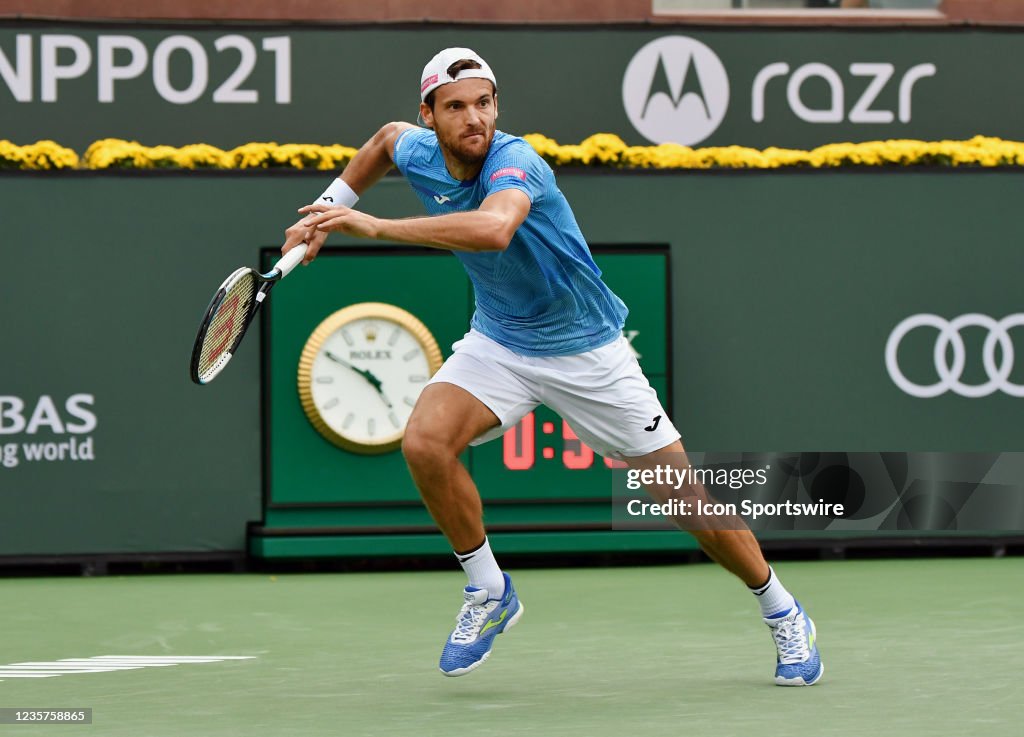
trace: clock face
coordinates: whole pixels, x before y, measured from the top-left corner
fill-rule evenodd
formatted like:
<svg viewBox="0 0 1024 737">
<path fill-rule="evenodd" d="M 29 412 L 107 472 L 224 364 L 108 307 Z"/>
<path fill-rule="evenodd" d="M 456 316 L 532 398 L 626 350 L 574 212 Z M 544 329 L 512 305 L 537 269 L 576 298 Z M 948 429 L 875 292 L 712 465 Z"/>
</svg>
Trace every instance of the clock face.
<svg viewBox="0 0 1024 737">
<path fill-rule="evenodd" d="M 299 374 L 300 394 L 306 414 L 317 429 L 332 442 L 346 449 L 366 453 L 385 452 L 398 447 L 414 405 L 427 382 L 440 365 L 440 351 L 426 327 L 409 313 L 389 305 L 367 303 L 346 308 L 325 320 L 309 339 L 301 361 Z"/>
</svg>

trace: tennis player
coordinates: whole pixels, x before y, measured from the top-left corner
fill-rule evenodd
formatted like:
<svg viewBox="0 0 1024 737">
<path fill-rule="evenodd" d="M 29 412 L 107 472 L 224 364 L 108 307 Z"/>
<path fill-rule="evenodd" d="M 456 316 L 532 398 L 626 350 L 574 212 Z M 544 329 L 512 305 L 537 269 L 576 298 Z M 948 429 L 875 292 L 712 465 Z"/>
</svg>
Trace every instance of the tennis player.
<svg viewBox="0 0 1024 737">
<path fill-rule="evenodd" d="M 475 288 L 476 309 L 468 332 L 422 392 L 410 417 L 402 448 L 412 476 L 431 515 L 449 541 L 468 577 L 462 606 L 440 658 L 440 670 L 449 677 L 467 674 L 488 659 L 496 636 L 515 624 L 525 611 L 508 574 L 500 569 L 486 537 L 479 492 L 458 456 L 467 447 L 499 437 L 542 402 L 560 414 L 595 452 L 641 468 L 686 464 L 681 439 L 622 334 L 627 308 L 603 281 L 567 200 L 557 187 L 552 170 L 525 140 L 495 129 L 498 113 L 496 79 L 488 64 L 471 49 L 449 47 L 427 62 L 420 78 L 420 115 L 425 127 L 399 122 L 385 124 L 362 148 L 316 203 L 299 209 L 304 217 L 287 230 L 283 253 L 303 242 L 310 244 L 304 261 L 312 262 L 331 230 L 363 238 L 423 245 L 450 250 L 461 260 Z M 754 536 L 743 524 L 722 524 L 691 530 L 706 554 L 749 586 L 778 648 L 774 682 L 781 685 L 811 685 L 823 674 L 812 622 L 767 563 Z M 405 219 L 381 219 L 353 209 L 359 197 L 394 165 L 403 173 L 430 215 Z M 654 486 L 647 489 L 656 499 L 668 498 L 672 490 Z M 700 484 L 684 490 L 688 496 L 707 498 Z"/>
</svg>

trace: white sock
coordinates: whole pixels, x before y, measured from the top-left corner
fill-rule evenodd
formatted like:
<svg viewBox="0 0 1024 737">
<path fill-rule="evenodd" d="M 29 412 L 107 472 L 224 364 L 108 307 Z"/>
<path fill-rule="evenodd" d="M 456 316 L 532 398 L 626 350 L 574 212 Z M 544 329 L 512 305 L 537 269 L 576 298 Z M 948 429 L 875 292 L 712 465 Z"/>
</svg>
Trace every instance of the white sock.
<svg viewBox="0 0 1024 737">
<path fill-rule="evenodd" d="M 766 583 L 757 587 L 748 587 L 758 600 L 764 619 L 777 618 L 782 615 L 789 613 L 796 605 L 795 599 L 785 588 L 777 578 L 774 569 L 770 568 L 770 576 Z"/>
<path fill-rule="evenodd" d="M 478 548 L 465 553 L 455 553 L 456 557 L 469 578 L 469 585 L 476 588 L 487 590 L 489 599 L 501 598 L 504 593 L 504 578 L 492 552 L 487 537 Z"/>
</svg>

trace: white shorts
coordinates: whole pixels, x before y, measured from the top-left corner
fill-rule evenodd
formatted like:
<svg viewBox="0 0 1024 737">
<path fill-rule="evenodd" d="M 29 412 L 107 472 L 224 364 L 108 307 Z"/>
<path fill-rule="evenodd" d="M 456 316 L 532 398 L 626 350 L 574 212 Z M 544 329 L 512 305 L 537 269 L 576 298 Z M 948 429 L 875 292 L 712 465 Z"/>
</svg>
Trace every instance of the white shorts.
<svg viewBox="0 0 1024 737">
<path fill-rule="evenodd" d="M 486 405 L 499 419 L 500 424 L 472 441 L 470 445 L 478 445 L 501 436 L 542 402 L 568 422 L 579 438 L 600 455 L 613 458 L 640 456 L 666 446 L 681 438 L 644 375 L 627 340 L 620 338 L 602 347 L 577 355 L 536 357 L 517 354 L 475 330 L 453 345 L 454 353 L 428 383 L 449 383 L 463 388 Z"/>
</svg>

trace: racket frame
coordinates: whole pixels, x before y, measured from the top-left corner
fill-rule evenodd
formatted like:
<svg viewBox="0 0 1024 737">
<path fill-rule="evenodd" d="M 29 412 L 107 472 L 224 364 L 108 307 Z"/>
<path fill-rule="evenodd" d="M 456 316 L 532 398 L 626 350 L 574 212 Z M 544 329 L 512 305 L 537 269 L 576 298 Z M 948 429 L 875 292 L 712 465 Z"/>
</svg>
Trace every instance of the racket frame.
<svg viewBox="0 0 1024 737">
<path fill-rule="evenodd" d="M 205 385 L 211 382 L 226 366 L 234 354 L 253 321 L 257 312 L 275 284 L 287 275 L 302 261 L 308 248 L 307 244 L 302 243 L 292 249 L 278 260 L 269 272 L 261 274 L 249 267 L 239 268 L 225 279 L 215 293 L 209 304 L 198 329 L 190 360 L 190 377 L 197 385 Z M 258 288 L 248 308 L 248 314 L 243 316 L 243 326 L 229 347 L 215 361 L 213 371 L 204 378 L 200 376 L 199 367 L 204 342 L 212 322 L 229 291 L 239 280 L 248 275 L 253 277 Z"/>
</svg>

